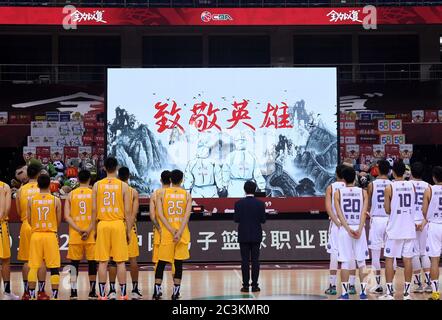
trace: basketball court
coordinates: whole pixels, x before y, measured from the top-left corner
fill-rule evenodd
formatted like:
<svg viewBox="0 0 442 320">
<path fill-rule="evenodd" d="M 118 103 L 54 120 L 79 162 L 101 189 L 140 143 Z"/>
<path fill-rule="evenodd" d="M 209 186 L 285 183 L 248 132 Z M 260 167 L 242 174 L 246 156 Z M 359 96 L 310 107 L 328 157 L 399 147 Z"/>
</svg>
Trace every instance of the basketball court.
<svg viewBox="0 0 442 320">
<path fill-rule="evenodd" d="M 190 264 L 185 266 L 181 292 L 182 300 L 336 300 L 340 295 L 328 296 L 323 293 L 328 284 L 328 273 L 326 264 L 317 264 L 306 263 L 302 264 L 261 264 L 260 283 L 261 293 L 241 293 L 241 270 L 239 264 L 224 264 L 220 265 Z M 143 295 L 143 300 L 150 300 L 152 295 L 154 279 L 153 265 L 140 266 L 139 285 L 140 290 Z M 89 292 L 89 283 L 86 270 L 82 270 L 79 275 L 78 286 L 79 300 L 86 300 Z M 68 271 L 62 271 L 60 281 L 59 300 L 69 300 L 70 292 Z M 15 271 L 11 272 L 11 279 L 12 291 L 19 296 L 23 293 L 21 272 L 15 267 Z M 170 300 L 172 281 L 170 269 L 166 269 L 163 285 L 163 300 Z M 403 278 L 403 269 L 399 266 L 395 283 L 396 293 L 395 299 L 402 300 Z M 431 294 L 420 294 L 412 293 L 412 300 L 427 300 Z M 374 276 L 370 274 L 367 288 L 371 288 L 375 282 Z M 376 300 L 379 295 L 369 294 L 368 300 Z M 46 292 L 50 293 L 49 277 L 47 277 Z M 359 300 L 359 295 L 353 295 L 350 300 Z M 131 290 L 130 277 L 128 273 L 128 290 Z M 0 294 L 1 299 L 4 294 Z"/>
</svg>

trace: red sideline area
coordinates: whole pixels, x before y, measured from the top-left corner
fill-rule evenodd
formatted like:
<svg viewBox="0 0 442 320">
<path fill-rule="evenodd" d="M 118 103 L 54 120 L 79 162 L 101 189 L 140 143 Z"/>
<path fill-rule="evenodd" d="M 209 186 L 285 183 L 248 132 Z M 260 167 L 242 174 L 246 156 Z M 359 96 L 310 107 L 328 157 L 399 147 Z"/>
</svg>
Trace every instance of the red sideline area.
<svg viewBox="0 0 442 320">
<path fill-rule="evenodd" d="M 75 8 L 71 5 L 71 9 L 60 7 L 0 7 L 0 25 L 54 25 L 71 24 L 95 26 L 128 25 L 133 26 L 201 26 L 272 25 L 360 25 L 364 22 L 375 23 L 370 18 L 374 8 L 366 9 L 359 7 L 319 8 L 97 8 L 87 7 Z M 410 6 L 408 7 L 376 7 L 377 25 L 435 24 L 442 24 L 442 6 Z M 364 21 L 365 17 L 369 21 Z"/>
<path fill-rule="evenodd" d="M 291 198 L 259 198 L 266 203 L 266 208 L 275 210 L 279 213 L 311 213 L 309 212 L 317 213 L 325 211 L 324 197 L 295 197 Z M 233 210 L 234 204 L 240 198 L 199 198 L 192 200 L 198 205 L 203 205 L 205 210 L 212 212 L 215 207 L 217 213 L 221 213 L 228 209 Z M 9 216 L 9 221 L 14 222 L 20 221 L 16 209 L 15 200 L 12 200 L 11 210 Z M 145 205 L 149 204 L 149 198 L 140 198 L 140 204 Z M 62 199 L 62 205 L 64 205 L 64 200 Z"/>
</svg>

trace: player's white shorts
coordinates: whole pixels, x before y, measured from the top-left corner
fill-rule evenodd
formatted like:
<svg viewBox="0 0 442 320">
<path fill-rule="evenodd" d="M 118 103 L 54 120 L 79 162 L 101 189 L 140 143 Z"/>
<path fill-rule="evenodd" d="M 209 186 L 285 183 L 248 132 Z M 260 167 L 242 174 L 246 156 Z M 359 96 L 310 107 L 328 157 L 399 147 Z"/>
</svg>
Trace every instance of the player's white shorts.
<svg viewBox="0 0 442 320">
<path fill-rule="evenodd" d="M 423 256 L 427 255 L 426 249 L 427 243 L 428 224 L 427 224 L 422 231 L 416 231 L 416 238 L 414 242 L 414 252 L 416 256 Z M 419 224 L 423 223 L 421 222 L 423 221 L 417 221 L 414 223 Z"/>
<path fill-rule="evenodd" d="M 338 237 L 339 227 L 334 224 L 333 221 L 330 221 L 329 231 L 328 233 L 328 237 L 327 252 L 330 254 L 334 253 L 337 254 L 338 252 Z"/>
<path fill-rule="evenodd" d="M 341 227 L 338 234 L 338 261 L 341 262 L 360 261 L 364 261 L 369 258 L 369 254 L 368 250 L 366 234 L 365 229 L 366 228 L 362 229 L 362 233 L 359 239 L 355 239 L 349 235 L 345 228 Z M 360 227 L 357 225 L 348 226 L 353 230 L 356 230 Z"/>
<path fill-rule="evenodd" d="M 386 229 L 388 221 L 388 217 L 383 217 L 375 216 L 370 219 L 369 239 L 368 242 L 368 248 L 375 250 L 380 250 L 384 247 L 386 238 Z"/>
<path fill-rule="evenodd" d="M 385 244 L 384 255 L 385 257 L 394 258 L 411 258 L 415 255 L 414 250 L 414 243 L 415 239 L 388 239 L 388 237 Z"/>
<path fill-rule="evenodd" d="M 427 238 L 426 247 L 427 255 L 430 257 L 440 257 L 440 256 L 442 252 L 442 224 L 439 224 L 430 222 L 428 226 Z"/>
</svg>

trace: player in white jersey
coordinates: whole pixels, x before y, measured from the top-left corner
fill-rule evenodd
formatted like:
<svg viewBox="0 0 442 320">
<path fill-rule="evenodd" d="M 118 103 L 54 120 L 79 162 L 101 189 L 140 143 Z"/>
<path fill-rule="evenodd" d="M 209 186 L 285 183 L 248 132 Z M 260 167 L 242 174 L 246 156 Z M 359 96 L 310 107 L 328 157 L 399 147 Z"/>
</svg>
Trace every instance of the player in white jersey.
<svg viewBox="0 0 442 320">
<path fill-rule="evenodd" d="M 414 218 L 416 229 L 416 238 L 414 244 L 415 255 L 412 260 L 414 279 L 415 286 L 413 290 L 414 293 L 421 293 L 425 292 L 432 293 L 430 277 L 430 271 L 431 263 L 426 251 L 426 245 L 428 225 L 422 213 L 422 207 L 423 195 L 429 184 L 422 180 L 424 169 L 424 165 L 420 162 L 414 162 L 411 166 L 411 174 L 412 176 L 411 181 L 415 187 L 416 197 L 414 208 Z M 421 270 L 423 269 L 425 277 L 425 289 L 423 286 L 421 279 Z"/>
<path fill-rule="evenodd" d="M 337 216 L 336 213 L 333 196 L 338 189 L 345 187 L 345 182 L 343 181 L 341 173 L 342 169 L 347 166 L 341 164 L 336 167 L 336 181 L 327 187 L 325 197 L 325 205 L 326 211 L 329 217 L 330 221 L 328 236 L 327 252 L 330 254 L 329 279 L 329 288 L 325 292 L 325 294 L 332 295 L 336 295 L 337 293 L 336 287 L 338 263 L 337 256 L 338 255 L 337 240 L 339 228 L 341 225 Z"/>
<path fill-rule="evenodd" d="M 424 193 L 422 209 L 424 217 L 428 222 L 428 227 L 426 247 L 427 254 L 431 259 L 431 272 L 430 272 L 432 291 L 431 300 L 440 300 L 439 285 L 439 268 L 440 258 L 442 251 L 442 167 L 438 166 L 433 168 L 433 179 L 436 185 L 432 186 L 429 186 Z"/>
<path fill-rule="evenodd" d="M 393 258 L 402 258 L 404 265 L 404 275 L 405 279 L 403 300 L 411 300 L 410 290 L 412 275 L 412 259 L 414 255 L 414 240 L 416 237 L 416 233 L 414 221 L 414 212 L 413 207 L 415 200 L 415 192 L 413 183 L 410 181 L 405 181 L 403 177 L 406 169 L 405 165 L 402 161 L 398 161 L 393 164 L 393 174 L 395 181 L 385 188 L 385 201 L 384 205 L 386 213 L 390 215 L 386 230 L 387 237 L 384 254 L 386 258 L 385 265 L 386 281 L 387 293 L 379 298 L 382 300 L 394 300 L 393 281 L 394 275 Z"/>
<path fill-rule="evenodd" d="M 381 265 L 380 260 L 381 254 L 381 250 L 384 246 L 386 238 L 386 228 L 388 221 L 388 216 L 385 211 L 384 204 L 384 193 L 386 186 L 392 184 L 388 177 L 388 174 L 390 170 L 390 163 L 385 160 L 378 161 L 379 175 L 376 179 L 368 185 L 368 210 L 370 214 L 370 225 L 368 246 L 371 251 L 372 267 L 375 273 L 376 285 L 369 291 L 372 293 L 383 293 L 383 287 L 381 283 Z"/>
<path fill-rule="evenodd" d="M 347 167 L 342 170 L 342 176 L 345 180 L 346 186 L 337 190 L 334 196 L 334 202 L 336 210 L 341 226 L 338 232 L 338 261 L 341 262 L 341 277 L 342 291 L 340 299 L 345 300 L 349 300 L 349 290 L 350 284 L 349 282 L 350 270 L 352 270 L 351 262 L 356 260 L 359 270 L 359 274 L 361 286 L 360 299 L 364 300 L 367 299 L 366 288 L 367 284 L 365 280 L 367 275 L 365 260 L 369 258 L 366 234 L 365 231 L 365 224 L 368 201 L 366 191 L 354 186 L 355 178 L 355 171 L 352 167 Z"/>
</svg>

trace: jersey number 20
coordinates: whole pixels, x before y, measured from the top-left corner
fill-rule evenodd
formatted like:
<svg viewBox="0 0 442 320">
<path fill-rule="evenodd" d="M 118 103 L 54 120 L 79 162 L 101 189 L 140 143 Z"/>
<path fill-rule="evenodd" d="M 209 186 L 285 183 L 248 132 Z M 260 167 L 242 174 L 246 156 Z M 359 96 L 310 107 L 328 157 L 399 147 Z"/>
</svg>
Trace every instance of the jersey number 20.
<svg viewBox="0 0 442 320">
<path fill-rule="evenodd" d="M 343 202 L 343 208 L 344 212 L 351 212 L 355 213 L 360 212 L 361 207 L 361 203 L 360 199 L 344 199 Z"/>
</svg>

